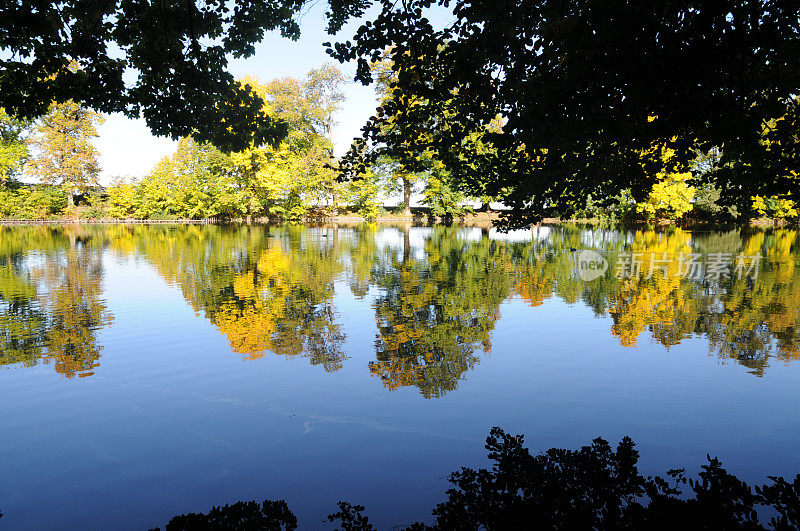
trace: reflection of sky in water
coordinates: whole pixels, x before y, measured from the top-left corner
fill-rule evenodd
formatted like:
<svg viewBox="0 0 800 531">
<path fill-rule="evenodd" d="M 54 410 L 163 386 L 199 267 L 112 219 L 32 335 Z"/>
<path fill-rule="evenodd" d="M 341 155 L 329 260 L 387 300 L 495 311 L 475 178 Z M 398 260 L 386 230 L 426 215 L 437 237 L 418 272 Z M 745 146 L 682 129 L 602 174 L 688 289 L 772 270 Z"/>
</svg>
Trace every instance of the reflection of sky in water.
<svg viewBox="0 0 800 531">
<path fill-rule="evenodd" d="M 568 247 L 594 242 L 656 245 L 657 238 L 601 231 L 564 234 L 548 227 L 509 236 L 518 247 L 489 250 L 476 227 L 453 232 L 413 227 L 407 232 L 412 255 L 404 261 L 404 228 L 388 227 L 373 233 L 354 230 L 253 229 L 249 237 L 217 228 L 180 227 L 168 237 L 154 229 L 136 228 L 131 238 L 105 229 L 95 232 L 87 248 L 101 264 L 99 297 L 114 322 L 92 330 L 101 355 L 91 377 L 66 379 L 49 363 L 6 365 L 0 373 L 0 506 L 7 528 L 147 528 L 164 524 L 171 515 L 244 499 L 285 498 L 304 526 L 315 528 L 340 498 L 367 506 L 367 514 L 383 528 L 427 515 L 449 485 L 443 478 L 461 465 L 485 465 L 483 439 L 494 424 L 525 435 L 530 448 L 575 447 L 600 435 L 614 442 L 627 433 L 638 443 L 645 475 L 684 465 L 694 472 L 709 452 L 720 456 L 730 471 L 757 482 L 769 474 L 792 475 L 800 471 L 796 447 L 800 431 L 793 405 L 800 399 L 800 364 L 790 356 L 766 358 L 759 378 L 747 361 L 710 351 L 709 332 L 725 333 L 725 323 L 741 322 L 743 338 L 752 320 L 760 334 L 797 334 L 798 298 L 797 237 L 786 232 L 742 238 L 698 233 L 691 244 L 700 251 L 745 248 L 750 241 L 784 266 L 768 268 L 761 282 L 744 291 L 680 283 L 662 300 L 657 286 L 635 283 L 625 292 L 614 283 L 571 284 Z M 337 370 L 328 371 L 309 354 L 283 355 L 270 351 L 254 360 L 234 351 L 223 317 L 266 316 L 292 333 L 270 345 L 291 353 L 292 338 L 338 326 L 344 358 Z M 637 302 L 660 301 L 667 306 L 681 297 L 685 301 L 709 299 L 701 314 L 711 308 L 722 322 L 700 321 L 668 348 L 656 336 L 665 316 Z M 426 399 L 404 359 L 425 360 L 430 380 L 449 373 L 455 388 Z M 22 272 L 47 266 L 47 252 L 70 257 L 69 239 L 31 251 Z M 395 371 L 410 370 L 411 382 L 392 391 L 372 368 L 382 357 Z M 644 323 L 633 347 L 624 347 L 614 331 L 623 323 Z M 548 264 L 528 260 L 531 243 L 553 249 Z M 92 275 L 77 267 L 68 276 L 71 286 L 91 285 Z M 604 295 L 606 312 L 597 314 L 587 301 Z M 366 275 L 365 293 L 353 287 L 357 274 Z M 679 233 L 665 245 L 681 246 L 687 240 Z M 459 365 L 458 353 L 476 360 L 466 368 Z M 276 311 L 276 293 L 292 304 Z M 424 337 L 441 332 L 460 339 L 454 346 L 444 336 Z M 262 314 L 235 313 L 243 308 L 263 308 Z M 86 306 L 79 289 L 70 304 Z M 740 298 L 764 297 L 762 306 Z M 608 308 L 619 307 L 616 324 Z M 231 313 L 219 309 L 232 302 Z"/>
</svg>

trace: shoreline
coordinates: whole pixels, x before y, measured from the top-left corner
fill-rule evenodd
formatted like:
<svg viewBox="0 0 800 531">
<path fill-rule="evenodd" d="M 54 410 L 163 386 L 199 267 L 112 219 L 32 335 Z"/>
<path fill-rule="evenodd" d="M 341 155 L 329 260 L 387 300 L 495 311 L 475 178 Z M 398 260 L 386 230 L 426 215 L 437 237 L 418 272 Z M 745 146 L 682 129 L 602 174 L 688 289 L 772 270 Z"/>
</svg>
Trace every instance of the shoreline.
<svg viewBox="0 0 800 531">
<path fill-rule="evenodd" d="M 331 216 L 314 216 L 295 223 L 306 224 L 359 224 L 370 223 L 395 225 L 400 224 L 411 224 L 421 226 L 448 225 L 457 225 L 491 227 L 500 219 L 500 213 L 496 211 L 469 214 L 447 220 L 437 217 L 432 218 L 422 214 L 380 216 L 371 220 L 354 214 Z M 246 224 L 273 225 L 293 222 L 282 221 L 261 217 L 248 219 L 242 218 L 219 219 L 215 218 L 197 219 L 144 219 L 128 218 L 124 219 L 108 218 L 93 219 L 73 218 L 43 219 L 0 219 L 0 225 L 127 225 L 152 224 L 165 225 L 169 224 L 192 225 L 217 224 Z M 663 227 L 674 226 L 690 230 L 708 228 L 724 229 L 738 227 L 775 228 L 798 228 L 797 224 L 767 219 L 757 219 L 742 223 L 687 222 L 677 223 L 667 220 L 657 220 L 649 222 L 614 222 L 596 219 L 573 219 L 543 218 L 540 222 L 530 225 L 530 227 L 546 225 L 594 225 L 635 227 L 652 226 Z"/>
</svg>

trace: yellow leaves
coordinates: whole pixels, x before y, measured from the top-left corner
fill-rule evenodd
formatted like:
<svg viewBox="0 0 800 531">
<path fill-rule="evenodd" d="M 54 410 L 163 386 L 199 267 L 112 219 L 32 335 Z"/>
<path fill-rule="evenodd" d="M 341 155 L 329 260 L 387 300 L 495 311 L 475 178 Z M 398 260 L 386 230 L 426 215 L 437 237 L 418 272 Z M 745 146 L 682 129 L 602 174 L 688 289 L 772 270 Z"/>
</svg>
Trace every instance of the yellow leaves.
<svg viewBox="0 0 800 531">
<path fill-rule="evenodd" d="M 287 275 L 291 269 L 291 262 L 290 258 L 283 250 L 279 241 L 275 241 L 270 248 L 263 252 L 257 263 L 257 270 L 268 279 L 273 279 L 278 280 L 279 275 Z"/>
<path fill-rule="evenodd" d="M 91 140 L 97 136 L 96 126 L 104 121 L 103 116 L 70 100 L 63 103 L 51 105 L 50 111 L 39 120 L 27 142 L 34 147 L 36 155 L 32 160 L 28 170 L 43 182 L 64 185 L 70 199 L 75 190 L 84 191 L 89 187 L 97 184 L 97 177 L 100 170 L 97 160 L 97 151 Z"/>
<path fill-rule="evenodd" d="M 671 219 L 678 219 L 693 208 L 691 201 L 694 197 L 695 189 L 686 183 L 692 177 L 690 172 L 668 174 L 661 171 L 657 176 L 659 181 L 654 184 L 646 202 L 637 205 L 637 210 L 651 217 L 659 215 Z"/>
<path fill-rule="evenodd" d="M 623 346 L 635 346 L 639 335 L 649 326 L 667 330 L 677 327 L 678 333 L 666 334 L 672 343 L 680 341 L 684 334 L 680 328 L 679 313 L 692 310 L 685 307 L 695 303 L 685 296 L 680 284 L 681 278 L 678 270 L 680 261 L 676 258 L 682 253 L 691 253 L 688 233 L 678 229 L 669 234 L 652 231 L 639 232 L 635 234 L 631 250 L 641 261 L 641 276 L 622 281 L 619 292 L 612 295 L 608 311 L 614 320 L 611 333 L 618 337 Z"/>
<path fill-rule="evenodd" d="M 643 159 L 659 160 L 662 168 L 656 175 L 657 180 L 648 196 L 646 201 L 637 205 L 637 212 L 644 214 L 649 218 L 660 217 L 676 220 L 693 209 L 692 201 L 696 190 L 687 183 L 692 177 L 691 172 L 679 172 L 671 162 L 675 156 L 675 151 L 665 146 L 655 145 L 643 154 Z"/>
<path fill-rule="evenodd" d="M 283 251 L 279 241 L 275 241 L 273 245 L 262 253 L 257 262 L 256 269 L 258 276 L 249 271 L 233 278 L 233 289 L 236 299 L 226 301 L 220 305 L 214 319 L 220 331 L 227 337 L 234 352 L 247 355 L 249 360 L 259 357 L 272 347 L 273 336 L 277 331 L 278 323 L 285 315 L 287 290 L 283 289 L 283 285 L 291 285 L 291 260 Z"/>
<path fill-rule="evenodd" d="M 794 200 L 787 198 L 782 198 L 775 196 L 766 198 L 758 195 L 752 197 L 752 208 L 760 215 L 764 217 L 769 217 L 773 219 L 786 219 L 797 218 L 799 214 L 798 206 Z"/>
<path fill-rule="evenodd" d="M 280 241 L 272 240 L 269 247 L 261 251 L 254 268 L 235 276 L 232 281 L 233 294 L 218 304 L 210 318 L 227 338 L 233 351 L 245 355 L 247 360 L 262 357 L 268 350 L 281 355 L 291 356 L 303 354 L 306 337 L 316 336 L 321 333 L 319 327 L 326 327 L 328 334 L 338 328 L 332 323 L 326 323 L 313 313 L 318 311 L 316 302 L 308 306 L 306 298 L 313 292 L 320 298 L 320 290 L 327 289 L 325 279 L 315 279 L 310 276 L 321 273 L 319 269 L 311 270 L 308 265 L 285 252 Z M 327 370 L 336 370 L 341 360 L 335 357 L 335 351 L 311 363 L 324 363 Z M 322 273 L 326 279 L 329 274 Z"/>
<path fill-rule="evenodd" d="M 272 346 L 272 336 L 276 329 L 275 315 L 260 308 L 251 307 L 239 309 L 232 300 L 221 306 L 215 318 L 218 329 L 226 336 L 233 351 L 247 356 L 247 359 L 256 359 L 263 356 L 265 351 Z"/>
<path fill-rule="evenodd" d="M 134 216 L 139 199 L 134 185 L 118 182 L 107 189 L 108 199 L 108 205 L 107 209 L 109 214 L 115 218 L 126 218 Z"/>
</svg>

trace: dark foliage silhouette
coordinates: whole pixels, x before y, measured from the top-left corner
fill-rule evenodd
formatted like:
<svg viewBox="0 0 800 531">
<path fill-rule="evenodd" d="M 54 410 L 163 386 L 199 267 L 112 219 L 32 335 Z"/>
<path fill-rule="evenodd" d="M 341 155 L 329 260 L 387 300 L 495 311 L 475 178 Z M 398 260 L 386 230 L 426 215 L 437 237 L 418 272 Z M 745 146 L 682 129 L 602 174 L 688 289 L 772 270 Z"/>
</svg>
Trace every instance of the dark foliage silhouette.
<svg viewBox="0 0 800 531">
<path fill-rule="evenodd" d="M 748 210 L 753 194 L 768 196 L 796 193 L 800 143 L 797 133 L 800 119 L 800 74 L 795 59 L 800 53 L 799 6 L 796 0 L 703 2 L 680 0 L 653 5 L 622 0 L 550 0 L 454 1 L 410 0 L 402 2 L 383 1 L 381 13 L 358 29 L 351 41 L 331 44 L 328 53 L 341 61 L 358 61 L 357 79 L 367 83 L 373 79 L 370 64 L 387 52 L 394 75 L 387 98 L 364 130 L 364 138 L 354 146 L 344 164 L 346 172 L 358 173 L 373 156 L 388 154 L 413 169 L 415 154 L 430 152 L 443 162 L 458 185 L 474 195 L 495 196 L 514 209 L 506 212 L 506 222 L 521 226 L 551 215 L 569 215 L 586 207 L 589 198 L 601 204 L 629 188 L 636 200 L 643 200 L 663 166 L 662 153 L 669 148 L 675 169 L 685 169 L 698 151 L 722 148 L 719 169 L 712 177 L 722 204 Z M 440 28 L 423 15 L 433 4 L 452 6 L 453 21 Z M 503 120 L 502 131 L 482 136 L 489 150 L 476 150 L 473 139 L 500 115 Z"/>
<path fill-rule="evenodd" d="M 224 149 L 242 149 L 252 142 L 258 145 L 279 140 L 288 133 L 285 125 L 261 112 L 263 101 L 247 86 L 239 86 L 226 68 L 230 58 L 250 57 L 267 31 L 278 31 L 285 37 L 296 39 L 299 35 L 298 15 L 307 2 L 303 0 L 236 0 L 231 2 L 114 0 L 99 2 L 95 0 L 60 0 L 56 2 L 23 2 L 0 0 L 0 107 L 19 117 L 35 118 L 45 113 L 52 102 L 63 102 L 71 99 L 103 112 L 122 112 L 131 117 L 143 117 L 154 134 L 176 138 L 190 134 Z M 328 0 L 328 31 L 336 32 L 347 18 L 361 16 L 366 4 L 364 0 Z M 137 73 L 133 81 L 123 78 L 130 72 Z"/>
<path fill-rule="evenodd" d="M 632 439 L 624 437 L 614 450 L 602 437 L 577 450 L 553 448 L 539 455 L 532 455 L 523 445 L 523 436 L 508 434 L 496 426 L 485 441 L 489 459 L 494 463 L 490 469 L 463 468 L 449 476 L 453 487 L 447 491 L 447 499 L 433 510 L 434 524 L 414 523 L 406 530 L 541 529 L 676 529 L 791 530 L 800 527 L 800 474 L 791 482 L 770 475 L 770 484 L 753 488 L 725 470 L 718 459 L 709 457 L 696 478 L 688 477 L 683 469 L 670 470 L 665 477 L 642 477 L 637 468 L 639 454 Z M 255 501 L 214 508 L 207 515 L 193 513 L 172 518 L 166 530 L 294 529 L 298 522 L 283 501 L 271 502 L 267 500 L 260 507 Z M 343 531 L 364 531 L 374 529 L 362 507 L 342 501 L 328 519 Z M 772 515 L 766 525 L 759 520 L 759 510 L 772 509 Z"/>
<path fill-rule="evenodd" d="M 292 514 L 284 500 L 277 501 L 265 500 L 261 505 L 254 501 L 242 502 L 213 508 L 206 514 L 189 513 L 172 518 L 166 527 L 166 531 L 244 530 L 290 531 L 297 528 L 297 518 Z"/>
</svg>

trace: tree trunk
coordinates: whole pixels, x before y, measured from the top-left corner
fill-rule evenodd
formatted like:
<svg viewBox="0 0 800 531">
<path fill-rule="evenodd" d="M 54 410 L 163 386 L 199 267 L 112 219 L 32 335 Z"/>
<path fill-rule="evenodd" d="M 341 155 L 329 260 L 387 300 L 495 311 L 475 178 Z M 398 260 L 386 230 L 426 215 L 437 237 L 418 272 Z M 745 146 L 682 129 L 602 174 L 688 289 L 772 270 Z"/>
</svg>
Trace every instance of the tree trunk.
<svg viewBox="0 0 800 531">
<path fill-rule="evenodd" d="M 72 191 L 68 191 L 67 194 L 67 203 L 68 210 L 73 210 L 75 206 L 74 195 Z"/>
<path fill-rule="evenodd" d="M 411 216 L 411 209 L 410 205 L 411 195 L 411 182 L 405 174 L 402 178 L 403 186 L 404 213 L 407 216 Z"/>
</svg>

